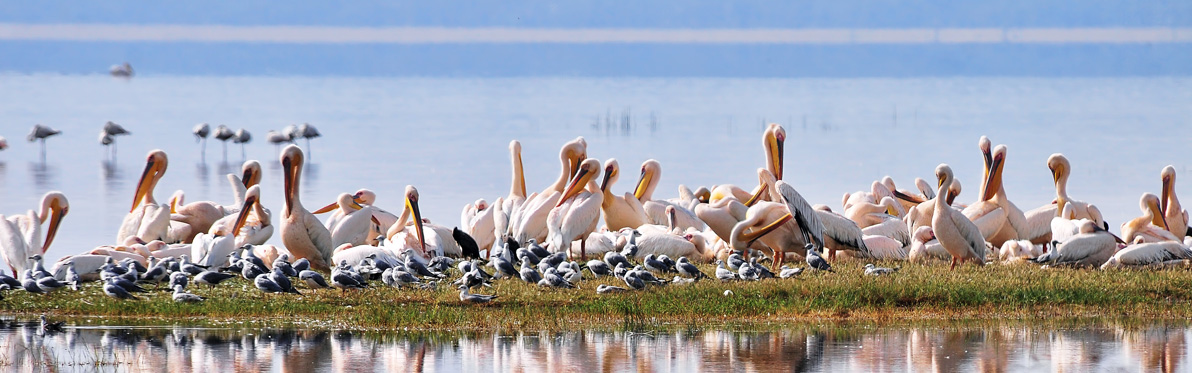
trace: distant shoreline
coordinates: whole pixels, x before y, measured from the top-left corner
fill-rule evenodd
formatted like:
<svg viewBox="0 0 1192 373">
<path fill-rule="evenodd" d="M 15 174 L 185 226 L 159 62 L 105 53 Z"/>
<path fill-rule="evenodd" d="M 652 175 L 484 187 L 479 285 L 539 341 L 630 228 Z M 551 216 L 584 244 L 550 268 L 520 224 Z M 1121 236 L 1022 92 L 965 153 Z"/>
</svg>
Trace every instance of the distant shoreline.
<svg viewBox="0 0 1192 373">
<path fill-rule="evenodd" d="M 1192 28 L 1161 27 L 1011 28 L 805 28 L 783 29 L 768 28 L 708 29 L 617 28 L 397 27 L 275 26 L 94 24 L 38 24 L 0 23 L 0 41 L 159 42 L 326 44 L 678 44 L 711 44 L 852 45 L 958 44 L 1145 44 L 1192 43 Z"/>
</svg>

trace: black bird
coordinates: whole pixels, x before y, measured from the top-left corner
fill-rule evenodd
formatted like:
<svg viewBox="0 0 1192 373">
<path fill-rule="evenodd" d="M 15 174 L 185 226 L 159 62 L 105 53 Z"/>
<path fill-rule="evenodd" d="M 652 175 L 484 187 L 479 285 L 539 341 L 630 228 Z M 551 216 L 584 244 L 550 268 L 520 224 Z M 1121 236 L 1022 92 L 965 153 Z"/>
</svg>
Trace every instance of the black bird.
<svg viewBox="0 0 1192 373">
<path fill-rule="evenodd" d="M 474 238 L 456 226 L 452 232 L 452 236 L 460 246 L 462 251 L 462 256 L 465 258 L 472 259 L 479 258 L 480 249 Z"/>
<path fill-rule="evenodd" d="M 53 322 L 49 322 L 45 314 L 40 315 L 40 327 L 43 331 L 50 332 L 59 332 L 63 331 L 64 321 Z"/>
</svg>

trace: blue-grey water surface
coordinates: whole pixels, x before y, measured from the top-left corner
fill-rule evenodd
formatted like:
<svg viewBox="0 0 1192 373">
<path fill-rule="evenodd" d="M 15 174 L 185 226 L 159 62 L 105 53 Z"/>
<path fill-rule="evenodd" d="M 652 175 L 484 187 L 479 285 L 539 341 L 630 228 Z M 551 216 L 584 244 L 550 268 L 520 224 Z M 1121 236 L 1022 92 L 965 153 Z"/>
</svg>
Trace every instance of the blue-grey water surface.
<svg viewBox="0 0 1192 373">
<path fill-rule="evenodd" d="M 651 157 L 661 161 L 664 173 L 656 197 L 675 197 L 677 185 L 755 184 L 755 170 L 762 165 L 761 131 L 767 121 L 787 127 L 786 176 L 811 202 L 837 207 L 843 193 L 867 189 L 872 181 L 888 174 L 908 189 L 914 177 L 930 178 L 937 163 L 950 163 L 966 188 L 959 200 L 972 200 L 982 169 L 976 141 L 981 134 L 1009 146 L 1005 178 L 1007 195 L 1025 211 L 1051 201 L 1055 194 L 1045 160 L 1050 153 L 1064 152 L 1074 164 L 1069 190 L 1072 197 L 1098 204 L 1113 227 L 1138 215 L 1139 194 L 1159 191 L 1159 171 L 1167 163 L 1186 173 L 1189 122 L 1192 118 L 1192 80 L 1182 77 L 1128 78 L 721 79 L 713 78 L 418 78 L 140 76 L 127 80 L 95 75 L 0 74 L 0 133 L 12 146 L 0 156 L 0 214 L 24 213 L 48 190 L 62 190 L 72 206 L 48 260 L 113 242 L 116 230 L 127 211 L 148 149 L 166 149 L 171 164 L 155 195 L 162 202 L 175 190 L 184 189 L 188 201 L 209 200 L 230 204 L 232 197 L 224 174 L 238 171 L 243 158 L 261 160 L 267 172 L 262 184 L 264 205 L 276 209 L 281 203 L 281 180 L 276 148 L 264 141 L 266 131 L 305 121 L 317 126 L 324 136 L 311 142 L 309 161 L 301 196 L 308 209 L 328 203 L 339 193 L 366 187 L 377 191 L 379 206 L 398 212 L 402 187 L 410 183 L 420 189 L 425 218 L 455 226 L 462 206 L 479 198 L 491 200 L 509 193 L 509 140 L 522 141 L 528 189 L 543 190 L 559 173 L 558 149 L 562 143 L 579 135 L 587 138 L 591 158 L 617 158 L 627 171 L 614 191 L 630 191 L 637 164 Z M 255 140 L 245 148 L 229 143 L 225 162 L 219 141 L 208 140 L 205 160 L 189 130 L 200 121 L 250 130 Z M 116 159 L 108 160 L 97 140 L 100 126 L 110 119 L 134 133 L 119 139 Z M 39 159 L 38 146 L 23 139 L 35 122 L 63 130 L 63 134 L 49 139 L 44 163 Z"/>
</svg>

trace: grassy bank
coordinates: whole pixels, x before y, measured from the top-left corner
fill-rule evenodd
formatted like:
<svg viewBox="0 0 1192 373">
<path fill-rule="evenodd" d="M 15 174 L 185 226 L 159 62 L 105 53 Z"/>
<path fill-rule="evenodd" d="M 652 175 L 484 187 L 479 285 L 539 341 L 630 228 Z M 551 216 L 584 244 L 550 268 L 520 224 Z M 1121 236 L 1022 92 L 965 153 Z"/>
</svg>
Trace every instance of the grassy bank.
<svg viewBox="0 0 1192 373">
<path fill-rule="evenodd" d="M 469 330 L 491 329 L 562 330 L 586 328 L 631 329 L 652 328 L 660 325 L 687 326 L 786 323 L 812 319 L 878 322 L 918 320 L 1046 319 L 1091 317 L 1169 319 L 1192 317 L 1192 272 L 1182 269 L 1151 271 L 1099 271 L 992 265 L 981 268 L 966 266 L 953 272 L 945 266 L 906 265 L 894 276 L 877 278 L 862 276 L 859 262 L 837 263 L 837 273 L 806 273 L 798 279 L 724 283 L 706 280 L 695 284 L 658 287 L 644 291 L 600 296 L 593 291 L 599 283 L 621 285 L 614 279 L 587 280 L 576 290 L 543 289 L 518 281 L 503 280 L 481 293 L 501 295 L 495 304 L 481 306 L 460 304 L 457 291 L 443 285 L 436 290 L 380 288 L 351 292 L 302 289 L 304 295 L 262 294 L 241 278 L 212 289 L 191 285 L 192 292 L 209 298 L 200 304 L 175 304 L 164 287 L 139 300 L 121 301 L 103 296 L 97 283 L 88 283 L 80 293 L 64 290 L 43 296 L 17 291 L 7 292 L 0 304 L 0 314 L 30 317 L 44 312 L 60 319 L 83 321 L 114 317 L 122 322 L 168 324 L 291 326 L 312 325 L 350 329 Z M 722 295 L 726 289 L 734 291 L 730 297 Z"/>
</svg>

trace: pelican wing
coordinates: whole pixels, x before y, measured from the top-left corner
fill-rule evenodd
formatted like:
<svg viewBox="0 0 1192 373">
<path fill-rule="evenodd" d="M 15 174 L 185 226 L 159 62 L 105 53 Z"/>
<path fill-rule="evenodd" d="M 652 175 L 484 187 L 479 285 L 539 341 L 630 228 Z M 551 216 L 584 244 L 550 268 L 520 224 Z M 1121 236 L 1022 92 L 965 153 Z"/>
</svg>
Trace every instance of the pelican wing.
<svg viewBox="0 0 1192 373">
<path fill-rule="evenodd" d="M 791 186 L 784 181 L 779 180 L 775 185 L 780 194 L 790 213 L 802 231 L 810 237 L 817 246 L 817 249 L 823 249 L 824 245 L 823 239 L 825 228 L 818 215 L 811 205 Z M 859 231 L 856 239 L 860 240 L 860 236 Z"/>
<path fill-rule="evenodd" d="M 1102 232 L 1077 234 L 1057 247 L 1050 257 L 1053 263 L 1072 263 L 1087 266 L 1099 266 L 1112 256 L 1116 247 L 1115 240 L 1109 234 Z"/>
<path fill-rule="evenodd" d="M 373 208 L 369 207 L 365 207 L 346 215 L 333 226 L 329 230 L 331 237 L 331 246 L 336 247 L 344 243 L 351 243 L 353 246 L 366 244 L 370 239 L 369 234 L 371 229 Z"/>
<path fill-rule="evenodd" d="M 1006 212 L 1002 209 L 990 203 L 979 202 L 969 206 L 964 210 L 964 214 L 976 227 L 983 238 L 987 238 L 997 233 L 1003 225 L 1007 223 Z M 994 208 L 985 210 L 981 210 L 982 205 L 987 206 L 994 206 Z"/>
<path fill-rule="evenodd" d="M 948 213 L 944 214 L 953 224 L 962 236 L 967 242 L 975 257 L 979 259 L 983 262 L 985 261 L 985 242 L 983 234 L 974 223 L 966 218 L 963 214 Z M 942 206 L 942 208 L 952 208 L 949 206 Z"/>
<path fill-rule="evenodd" d="M 863 239 L 863 234 L 861 228 L 854 222 L 840 215 L 830 212 L 817 210 L 816 213 L 823 226 L 823 231 L 825 238 L 829 238 L 840 244 L 858 251 L 867 256 L 869 255 L 867 247 Z"/>
<path fill-rule="evenodd" d="M 1058 205 L 1049 203 L 1038 208 L 1028 211 L 1024 214 L 1026 219 L 1026 225 L 1022 232 L 1026 235 L 1018 237 L 1019 239 L 1032 240 L 1052 233 L 1051 220 L 1059 214 L 1057 209 Z"/>
<path fill-rule="evenodd" d="M 0 215 L 0 256 L 2 256 L 8 266 L 18 272 L 13 274 L 16 276 L 22 271 L 28 268 L 28 260 L 29 250 L 26 242 L 22 236 L 17 224 L 7 219 L 3 219 L 3 215 Z"/>
</svg>

